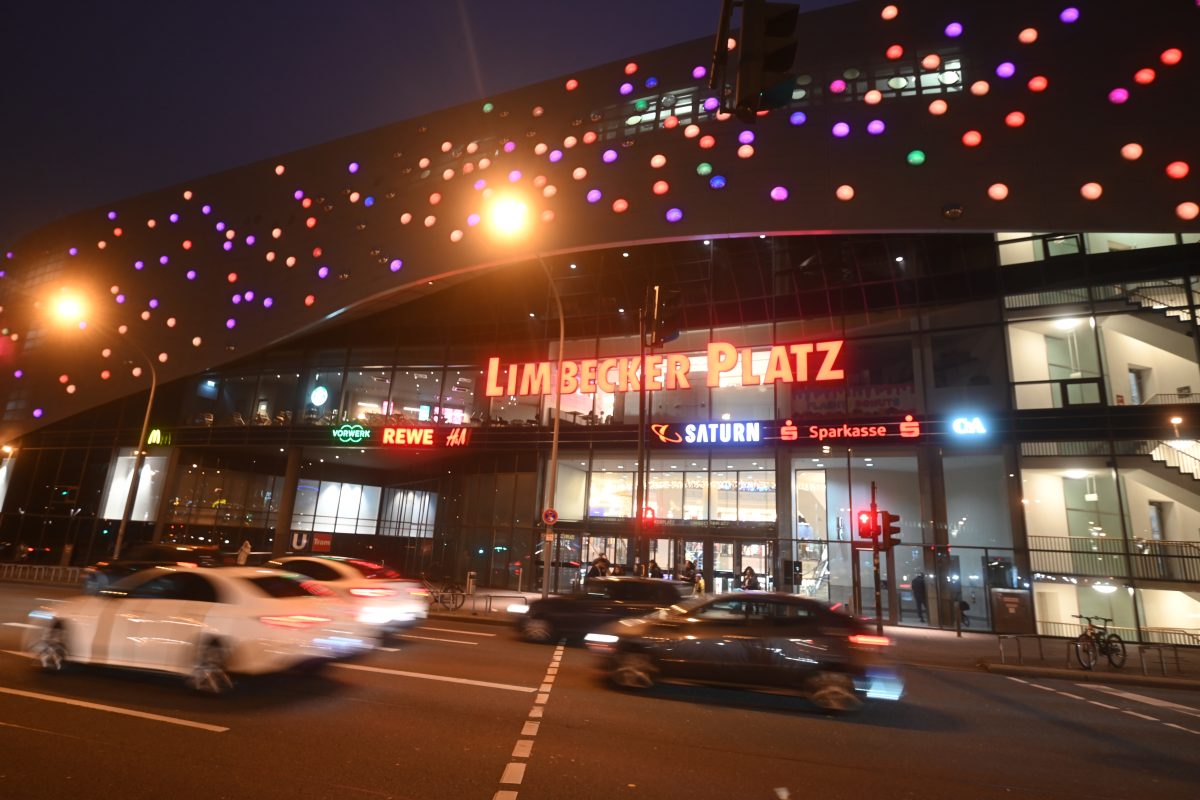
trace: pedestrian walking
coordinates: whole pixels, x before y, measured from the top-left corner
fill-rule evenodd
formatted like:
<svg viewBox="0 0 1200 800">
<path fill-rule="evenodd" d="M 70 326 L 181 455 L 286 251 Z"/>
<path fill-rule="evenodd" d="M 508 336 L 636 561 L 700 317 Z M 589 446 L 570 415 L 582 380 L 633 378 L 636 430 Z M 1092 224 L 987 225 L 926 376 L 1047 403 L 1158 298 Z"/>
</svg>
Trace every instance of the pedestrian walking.
<svg viewBox="0 0 1200 800">
<path fill-rule="evenodd" d="M 911 582 L 911 588 L 919 619 L 922 623 L 926 621 L 927 608 L 927 599 L 925 577 L 922 572 L 918 572 L 913 578 Z"/>
</svg>

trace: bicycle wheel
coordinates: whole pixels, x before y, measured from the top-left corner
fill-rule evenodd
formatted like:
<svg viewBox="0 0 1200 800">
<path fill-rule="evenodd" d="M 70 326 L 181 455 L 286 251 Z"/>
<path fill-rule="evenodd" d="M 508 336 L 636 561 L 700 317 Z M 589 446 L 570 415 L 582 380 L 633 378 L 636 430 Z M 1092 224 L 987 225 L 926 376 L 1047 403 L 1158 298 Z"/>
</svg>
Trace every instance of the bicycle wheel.
<svg viewBox="0 0 1200 800">
<path fill-rule="evenodd" d="M 1098 655 L 1096 642 L 1089 636 L 1085 635 L 1080 636 L 1076 642 L 1076 653 L 1080 666 L 1085 670 L 1092 670 L 1097 661 Z"/>
<path fill-rule="evenodd" d="M 465 602 L 465 591 L 459 585 L 448 585 L 443 594 L 443 603 L 449 610 L 456 610 L 462 607 Z"/>
<path fill-rule="evenodd" d="M 1125 645 L 1123 641 L 1116 633 L 1109 634 L 1105 642 L 1105 651 L 1110 665 L 1115 668 L 1121 668 L 1125 664 L 1127 655 Z"/>
</svg>

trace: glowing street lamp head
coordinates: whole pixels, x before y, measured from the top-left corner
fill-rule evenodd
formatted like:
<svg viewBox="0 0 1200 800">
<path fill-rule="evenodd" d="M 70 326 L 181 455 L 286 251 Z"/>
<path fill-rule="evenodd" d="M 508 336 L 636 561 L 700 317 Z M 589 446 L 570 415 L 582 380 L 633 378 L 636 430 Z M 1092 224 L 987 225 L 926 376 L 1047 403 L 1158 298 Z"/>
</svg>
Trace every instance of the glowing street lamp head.
<svg viewBox="0 0 1200 800">
<path fill-rule="evenodd" d="M 54 302 L 53 309 L 56 319 L 65 324 L 78 324 L 82 326 L 84 322 L 83 318 L 86 311 L 85 304 L 77 297 L 69 295 L 62 295 Z"/>
<path fill-rule="evenodd" d="M 528 205 L 516 196 L 503 196 L 494 200 L 488 209 L 487 218 L 489 225 L 496 233 L 506 237 L 516 237 L 523 233 L 528 225 Z"/>
</svg>

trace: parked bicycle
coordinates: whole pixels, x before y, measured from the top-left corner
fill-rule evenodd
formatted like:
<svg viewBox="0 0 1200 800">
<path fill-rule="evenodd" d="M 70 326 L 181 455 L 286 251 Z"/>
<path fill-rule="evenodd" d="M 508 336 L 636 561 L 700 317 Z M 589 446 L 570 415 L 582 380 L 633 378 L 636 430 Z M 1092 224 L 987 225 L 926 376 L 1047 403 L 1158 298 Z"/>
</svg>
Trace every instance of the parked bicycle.
<svg viewBox="0 0 1200 800">
<path fill-rule="evenodd" d="M 440 606 L 447 610 L 456 610 L 462 607 L 465 601 L 466 593 L 462 586 L 447 577 L 437 581 L 432 580 L 422 573 L 420 578 L 423 585 L 429 593 L 431 600 L 431 606 Z"/>
<path fill-rule="evenodd" d="M 1086 628 L 1076 640 L 1076 654 L 1081 667 L 1086 670 L 1093 669 L 1100 655 L 1106 656 L 1112 668 L 1122 668 L 1126 661 L 1126 649 L 1123 640 L 1115 633 L 1108 633 L 1108 624 L 1114 621 L 1110 618 L 1082 615 L 1071 615 L 1087 622 Z M 1098 627 L 1093 620 L 1099 620 L 1103 625 Z"/>
</svg>

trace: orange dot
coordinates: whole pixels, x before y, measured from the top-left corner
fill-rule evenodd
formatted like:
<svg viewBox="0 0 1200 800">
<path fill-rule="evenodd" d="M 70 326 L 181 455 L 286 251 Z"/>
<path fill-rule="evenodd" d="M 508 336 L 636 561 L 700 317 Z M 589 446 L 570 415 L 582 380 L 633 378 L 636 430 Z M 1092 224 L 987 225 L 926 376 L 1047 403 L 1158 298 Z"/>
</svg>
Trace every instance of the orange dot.
<svg viewBox="0 0 1200 800">
<path fill-rule="evenodd" d="M 1005 119 L 1006 123 L 1009 127 L 1020 127 L 1024 125 L 1026 121 L 1026 117 L 1023 112 L 1017 111 L 1013 111 L 1008 114 Z"/>
<path fill-rule="evenodd" d="M 227 281 L 230 283 L 234 283 L 238 280 L 238 276 L 236 272 L 230 272 L 227 276 Z"/>
<path fill-rule="evenodd" d="M 698 144 L 703 149 L 710 149 L 715 146 L 715 138 L 711 135 L 705 135 L 699 139 Z"/>
<path fill-rule="evenodd" d="M 847 202 L 853 199 L 855 195 L 855 191 L 853 187 L 849 185 L 842 185 L 837 188 L 835 193 L 838 199 Z"/>
<path fill-rule="evenodd" d="M 123 235 L 123 229 L 119 227 L 113 228 L 113 234 L 115 237 L 119 237 Z"/>
<path fill-rule="evenodd" d="M 279 176 L 283 175 L 285 171 L 284 165 L 280 164 L 274 168 L 275 175 Z"/>
<path fill-rule="evenodd" d="M 193 244 L 191 240 L 184 240 L 182 243 L 182 248 L 185 250 L 189 250 L 192 248 Z"/>
<path fill-rule="evenodd" d="M 622 198 L 617 198 L 612 204 L 612 210 L 616 213 L 622 213 L 628 210 L 629 205 L 628 201 Z"/>
<path fill-rule="evenodd" d="M 982 135 L 979 131 L 971 130 L 963 134 L 962 141 L 965 146 L 972 147 L 978 146 L 982 141 Z"/>
<path fill-rule="evenodd" d="M 941 65 L 941 58 L 936 54 L 929 54 L 922 59 L 922 67 L 927 70 L 935 70 Z"/>
<path fill-rule="evenodd" d="M 752 158 L 755 153 L 754 147 L 749 144 L 744 144 L 738 147 L 737 153 L 738 157 L 744 159 Z"/>
<path fill-rule="evenodd" d="M 1176 208 L 1176 213 L 1179 218 L 1185 221 L 1191 221 L 1200 217 L 1200 204 L 1191 201 L 1179 204 Z"/>
<path fill-rule="evenodd" d="M 315 227 L 317 223 L 316 217 L 310 217 L 306 219 L 306 227 L 310 228 L 310 229 Z"/>
<path fill-rule="evenodd" d="M 1143 154 L 1143 147 L 1137 143 L 1128 143 L 1121 148 L 1121 154 L 1124 159 L 1134 161 L 1140 158 Z"/>
<path fill-rule="evenodd" d="M 938 99 L 930 102 L 928 109 L 930 114 L 937 116 L 944 115 L 948 109 L 948 103 L 944 100 Z"/>
<path fill-rule="evenodd" d="M 1048 87 L 1048 79 L 1044 76 L 1039 75 L 1033 77 L 1028 81 L 1027 85 L 1030 91 L 1037 92 L 1044 92 Z"/>
<path fill-rule="evenodd" d="M 669 129 L 673 129 L 678 126 L 679 122 L 678 117 L 674 115 L 670 115 L 664 120 L 663 124 L 665 128 Z M 585 134 L 585 142 L 587 141 L 587 137 Z"/>
<path fill-rule="evenodd" d="M 631 75 L 638 71 L 638 66 L 636 62 L 629 62 L 624 66 L 624 71 L 626 75 Z"/>
<path fill-rule="evenodd" d="M 1176 161 L 1167 165 L 1166 169 L 1166 173 L 1170 178 L 1178 180 L 1186 177 L 1190 171 L 1190 167 L 1188 163 L 1181 161 Z"/>
<path fill-rule="evenodd" d="M 990 84 L 986 81 L 981 80 L 974 82 L 971 86 L 971 93 L 976 96 L 984 96 L 988 94 L 990 90 Z"/>
<path fill-rule="evenodd" d="M 882 19 L 890 21 L 898 16 L 899 10 L 896 5 L 887 5 L 882 10 L 881 15 Z"/>
<path fill-rule="evenodd" d="M 1150 68 L 1145 68 L 1137 71 L 1134 75 L 1134 82 L 1143 85 L 1147 85 L 1153 82 L 1156 77 L 1156 71 Z"/>
<path fill-rule="evenodd" d="M 1181 60 L 1183 55 L 1181 50 L 1177 48 L 1171 48 L 1164 51 L 1163 52 L 1160 57 L 1161 62 L 1166 65 L 1171 66 L 1177 65 Z"/>
<path fill-rule="evenodd" d="M 1087 200 L 1092 201 L 1099 199 L 1103 193 L 1103 187 L 1098 183 L 1094 182 L 1090 182 L 1083 185 L 1080 190 L 1081 195 Z"/>
<path fill-rule="evenodd" d="M 903 56 L 904 50 L 902 46 L 897 44 L 891 45 L 893 46 L 888 47 L 885 53 L 886 57 L 890 60 L 898 60 Z"/>
<path fill-rule="evenodd" d="M 312 306 L 315 302 L 315 295 L 310 294 L 305 297 L 304 302 L 306 306 Z"/>
<path fill-rule="evenodd" d="M 669 182 L 660 180 L 654 183 L 652 189 L 653 193 L 657 195 L 663 195 L 669 192 Z"/>
<path fill-rule="evenodd" d="M 1019 33 L 1018 38 L 1021 43 L 1026 44 L 1031 44 L 1037 41 L 1038 37 L 1038 31 L 1034 28 L 1026 28 Z"/>
<path fill-rule="evenodd" d="M 579 84 L 578 80 L 573 78 L 566 81 L 565 85 L 566 91 L 572 91 L 576 89 Z"/>
<path fill-rule="evenodd" d="M 990 198 L 996 201 L 1003 201 L 1009 196 L 1009 188 L 1004 183 L 997 183 L 992 185 L 988 189 L 988 194 Z"/>
<path fill-rule="evenodd" d="M 870 105 L 875 105 L 881 102 L 882 98 L 882 92 L 878 90 L 872 89 L 867 92 L 864 96 L 864 102 Z"/>
</svg>

